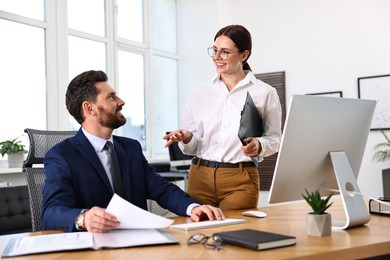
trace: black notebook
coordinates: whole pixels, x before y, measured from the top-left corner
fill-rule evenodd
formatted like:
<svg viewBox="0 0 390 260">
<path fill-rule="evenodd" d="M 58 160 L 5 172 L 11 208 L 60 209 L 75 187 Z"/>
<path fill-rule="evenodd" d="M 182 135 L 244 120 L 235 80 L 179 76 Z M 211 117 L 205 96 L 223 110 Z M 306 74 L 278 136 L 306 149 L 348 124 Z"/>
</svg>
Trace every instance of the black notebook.
<svg viewBox="0 0 390 260">
<path fill-rule="evenodd" d="M 224 243 L 248 248 L 256 250 L 262 250 L 293 245 L 297 244 L 296 243 L 296 237 L 273 233 L 256 230 L 248 229 L 241 229 L 241 230 L 222 232 L 216 233 L 212 235 L 217 236 L 221 238 Z"/>
</svg>

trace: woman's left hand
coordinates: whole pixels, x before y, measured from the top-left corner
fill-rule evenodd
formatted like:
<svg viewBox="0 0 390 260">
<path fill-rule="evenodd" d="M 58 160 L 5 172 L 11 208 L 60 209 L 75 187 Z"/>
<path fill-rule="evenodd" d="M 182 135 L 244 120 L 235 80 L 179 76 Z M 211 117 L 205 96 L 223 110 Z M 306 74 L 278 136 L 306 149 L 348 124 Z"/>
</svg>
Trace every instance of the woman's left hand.
<svg viewBox="0 0 390 260">
<path fill-rule="evenodd" d="M 243 152 L 245 156 L 251 157 L 252 156 L 256 156 L 260 154 L 261 150 L 261 146 L 259 140 L 255 138 L 251 137 L 247 138 L 246 137 L 243 141 L 247 144 L 243 146 L 242 149 Z"/>
</svg>

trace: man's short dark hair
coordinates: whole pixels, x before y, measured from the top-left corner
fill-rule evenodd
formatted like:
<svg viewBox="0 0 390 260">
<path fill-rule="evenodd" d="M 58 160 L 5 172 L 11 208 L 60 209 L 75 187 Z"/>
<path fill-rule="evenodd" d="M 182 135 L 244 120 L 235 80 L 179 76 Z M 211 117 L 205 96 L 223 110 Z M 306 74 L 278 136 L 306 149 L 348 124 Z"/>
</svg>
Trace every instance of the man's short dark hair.
<svg viewBox="0 0 390 260">
<path fill-rule="evenodd" d="M 106 74 L 102 71 L 97 71 L 92 70 L 81 73 L 77 76 L 69 83 L 66 94 L 66 107 L 69 112 L 75 119 L 79 124 L 83 124 L 84 118 L 82 112 L 82 105 L 84 101 L 87 101 L 95 103 L 97 95 L 100 93 L 99 89 L 95 85 L 96 83 L 101 82 L 107 82 L 108 78 Z"/>
</svg>

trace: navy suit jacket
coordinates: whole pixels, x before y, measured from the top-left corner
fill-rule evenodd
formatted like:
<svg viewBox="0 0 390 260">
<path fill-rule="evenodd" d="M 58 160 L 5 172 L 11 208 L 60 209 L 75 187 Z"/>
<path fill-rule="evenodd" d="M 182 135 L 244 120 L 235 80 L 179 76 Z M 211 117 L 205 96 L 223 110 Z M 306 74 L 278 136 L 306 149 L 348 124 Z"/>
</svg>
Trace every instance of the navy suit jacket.
<svg viewBox="0 0 390 260">
<path fill-rule="evenodd" d="M 42 213 L 43 224 L 45 229 L 59 229 L 70 232 L 75 230 L 75 219 L 82 209 L 89 209 L 94 206 L 106 208 L 114 193 L 111 186 L 106 173 L 92 145 L 80 129 L 75 136 L 67 139 L 52 147 L 46 154 L 44 159 L 45 183 L 42 193 L 43 198 Z M 148 163 L 142 152 L 142 149 L 138 141 L 126 137 L 113 136 L 114 145 L 121 169 L 124 191 L 124 199 L 143 209 L 147 210 L 147 199 L 153 199 L 161 206 L 179 215 L 186 215 L 187 207 L 192 203 L 197 203 L 177 186 L 164 180 Z"/>
</svg>

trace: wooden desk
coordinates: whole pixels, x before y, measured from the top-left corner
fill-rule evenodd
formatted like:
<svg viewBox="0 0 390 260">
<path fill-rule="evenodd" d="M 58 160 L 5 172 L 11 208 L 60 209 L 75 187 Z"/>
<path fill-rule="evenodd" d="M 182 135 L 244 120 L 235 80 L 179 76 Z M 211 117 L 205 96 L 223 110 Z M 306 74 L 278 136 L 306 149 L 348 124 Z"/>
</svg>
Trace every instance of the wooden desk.
<svg viewBox="0 0 390 260">
<path fill-rule="evenodd" d="M 260 209 L 268 213 L 268 217 L 261 219 L 247 217 L 248 223 L 186 232 L 180 230 L 168 229 L 168 231 L 180 241 L 180 245 L 155 246 L 147 247 L 106 250 L 51 253 L 46 254 L 17 257 L 17 259 L 135 259 L 243 259 L 284 259 L 288 258 L 303 259 L 350 259 L 363 258 L 380 255 L 390 254 L 390 218 L 381 216 L 372 215 L 370 222 L 363 226 L 345 230 L 333 230 L 330 237 L 311 237 L 306 234 L 305 215 L 309 210 L 307 204 L 291 204 L 289 205 L 265 207 Z M 200 245 L 187 246 L 186 241 L 191 234 L 200 233 L 210 235 L 218 231 L 235 230 L 249 228 L 297 236 L 297 245 L 264 251 L 256 251 L 230 245 L 224 245 L 220 251 L 209 250 Z M 343 212 L 341 204 L 337 201 L 329 210 L 333 217 L 343 217 Z M 0 236 L 0 251 L 2 252 L 10 236 Z M 241 217 L 241 211 L 229 211 L 224 213 L 228 217 Z M 185 217 L 176 217 L 174 223 L 183 223 L 191 220 Z"/>
</svg>

